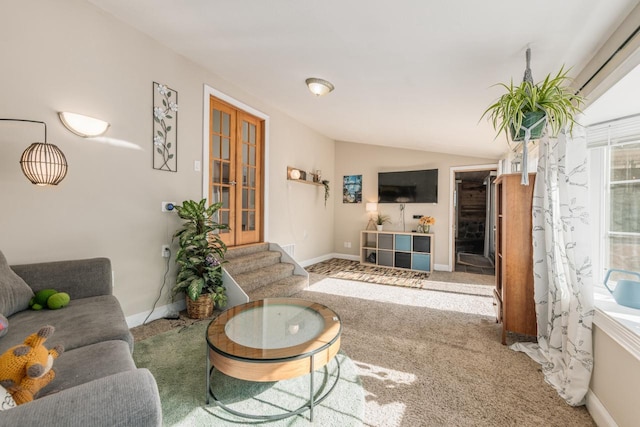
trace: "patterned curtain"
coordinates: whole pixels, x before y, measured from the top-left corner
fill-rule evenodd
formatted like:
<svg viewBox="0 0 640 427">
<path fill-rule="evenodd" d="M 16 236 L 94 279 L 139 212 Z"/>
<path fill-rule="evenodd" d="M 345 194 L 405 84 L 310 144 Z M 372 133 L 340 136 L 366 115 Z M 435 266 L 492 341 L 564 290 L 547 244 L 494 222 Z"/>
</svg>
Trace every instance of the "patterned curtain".
<svg viewBox="0 0 640 427">
<path fill-rule="evenodd" d="M 522 351 L 541 364 L 545 378 L 569 404 L 574 406 L 584 404 L 589 385 L 593 365 L 592 338 L 593 301 L 590 235 L 588 208 L 588 173 L 586 140 L 583 127 L 575 126 L 571 137 L 562 133 L 555 139 L 544 137 L 540 142 L 539 160 L 533 199 L 533 242 L 534 282 L 538 335 L 538 343 L 516 343 L 510 347 L 518 351 Z"/>
</svg>

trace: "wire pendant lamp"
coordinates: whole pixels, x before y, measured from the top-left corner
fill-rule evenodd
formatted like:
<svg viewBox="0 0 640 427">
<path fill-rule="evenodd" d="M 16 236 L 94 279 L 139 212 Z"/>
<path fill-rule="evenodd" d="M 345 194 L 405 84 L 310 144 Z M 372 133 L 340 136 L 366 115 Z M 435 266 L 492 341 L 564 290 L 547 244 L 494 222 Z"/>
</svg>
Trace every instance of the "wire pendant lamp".
<svg viewBox="0 0 640 427">
<path fill-rule="evenodd" d="M 45 122 L 41 121 L 22 119 L 0 118 L 0 121 L 7 122 L 16 122 L 40 124 L 44 126 L 44 142 L 34 142 L 22 153 L 20 163 L 22 171 L 28 180 L 33 184 L 42 186 L 51 185 L 56 185 L 64 179 L 67 173 L 68 166 L 66 158 L 64 154 L 56 145 L 47 143 L 47 127 Z"/>
<path fill-rule="evenodd" d="M 35 142 L 28 147 L 22 154 L 20 161 L 21 167 L 24 174 L 31 183 L 38 185 L 56 185 L 64 179 L 67 173 L 68 165 L 64 154 L 57 146 L 47 143 Z"/>
</svg>

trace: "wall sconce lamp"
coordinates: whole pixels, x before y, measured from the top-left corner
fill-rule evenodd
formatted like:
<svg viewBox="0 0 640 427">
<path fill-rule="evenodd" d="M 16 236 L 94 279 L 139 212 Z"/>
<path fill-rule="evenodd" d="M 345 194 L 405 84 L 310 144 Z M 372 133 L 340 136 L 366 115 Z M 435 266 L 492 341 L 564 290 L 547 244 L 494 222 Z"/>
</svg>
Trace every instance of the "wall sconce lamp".
<svg viewBox="0 0 640 427">
<path fill-rule="evenodd" d="M 59 112 L 58 114 L 61 121 L 66 128 L 73 133 L 79 136 L 87 138 L 100 136 L 106 132 L 110 125 L 108 122 L 99 119 L 75 113 L 65 112 Z"/>
<path fill-rule="evenodd" d="M 335 89 L 334 85 L 328 81 L 318 78 L 309 78 L 305 81 L 311 93 L 317 96 L 321 96 L 329 93 Z"/>
<path fill-rule="evenodd" d="M 370 230 L 369 229 L 371 226 L 374 231 L 376 229 L 374 220 L 373 219 L 373 213 L 378 211 L 378 204 L 374 202 L 367 202 L 365 206 L 366 212 L 370 213 L 369 214 L 369 221 L 366 230 Z"/>
<path fill-rule="evenodd" d="M 64 179 L 66 175 L 68 167 L 66 159 L 62 151 L 55 145 L 47 143 L 47 131 L 46 122 L 22 119 L 12 119 L 0 118 L 0 121 L 6 121 L 36 123 L 44 125 L 44 142 L 34 142 L 23 152 L 20 161 L 22 171 L 29 181 L 34 184 L 42 186 L 51 185 L 56 185 Z"/>
</svg>

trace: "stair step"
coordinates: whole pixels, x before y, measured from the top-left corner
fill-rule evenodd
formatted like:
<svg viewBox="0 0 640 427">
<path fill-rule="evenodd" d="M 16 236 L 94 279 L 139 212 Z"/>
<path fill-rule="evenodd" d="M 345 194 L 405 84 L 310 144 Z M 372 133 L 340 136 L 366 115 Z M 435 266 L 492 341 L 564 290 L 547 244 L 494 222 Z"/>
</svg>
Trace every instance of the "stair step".
<svg viewBox="0 0 640 427">
<path fill-rule="evenodd" d="M 289 297 L 299 292 L 308 287 L 308 279 L 304 276 L 295 275 L 279 280 L 257 288 L 247 293 L 251 301 L 267 298 L 284 297 Z"/>
<path fill-rule="evenodd" d="M 228 249 L 225 255 L 225 259 L 229 260 L 237 258 L 251 254 L 263 251 L 267 251 L 269 247 L 269 244 L 265 242 L 265 243 L 254 244 L 234 247 Z"/>
<path fill-rule="evenodd" d="M 261 251 L 230 259 L 226 258 L 227 262 L 224 265 L 225 270 L 232 276 L 240 275 L 249 271 L 262 268 L 279 263 L 281 258 L 281 253 L 274 251 Z"/>
<path fill-rule="evenodd" d="M 254 270 L 234 276 L 234 278 L 240 287 L 247 293 L 273 282 L 292 276 L 294 269 L 294 265 L 287 263 L 280 263 Z"/>
</svg>

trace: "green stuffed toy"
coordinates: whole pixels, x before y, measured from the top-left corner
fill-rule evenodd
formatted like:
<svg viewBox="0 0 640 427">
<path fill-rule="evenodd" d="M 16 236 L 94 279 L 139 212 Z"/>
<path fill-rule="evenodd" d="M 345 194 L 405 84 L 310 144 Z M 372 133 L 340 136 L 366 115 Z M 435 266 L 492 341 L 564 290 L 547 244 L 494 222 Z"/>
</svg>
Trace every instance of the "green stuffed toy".
<svg viewBox="0 0 640 427">
<path fill-rule="evenodd" d="M 64 307 L 70 303 L 70 296 L 66 293 L 57 291 L 53 289 L 44 289 L 39 291 L 38 291 L 30 301 L 29 305 L 32 310 L 40 310 L 46 307 L 50 309 L 59 309 Z"/>
</svg>

